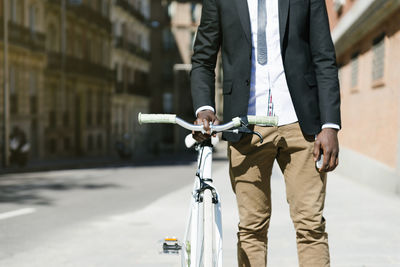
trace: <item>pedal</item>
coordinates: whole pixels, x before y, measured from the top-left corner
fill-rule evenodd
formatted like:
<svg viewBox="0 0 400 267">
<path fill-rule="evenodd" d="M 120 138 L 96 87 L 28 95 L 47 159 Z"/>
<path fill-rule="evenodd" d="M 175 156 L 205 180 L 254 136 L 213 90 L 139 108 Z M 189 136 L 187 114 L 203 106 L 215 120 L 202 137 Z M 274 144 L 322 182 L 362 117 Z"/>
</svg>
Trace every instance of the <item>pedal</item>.
<svg viewBox="0 0 400 267">
<path fill-rule="evenodd" d="M 164 240 L 162 247 L 163 249 L 163 253 L 170 254 L 178 254 L 182 247 L 183 246 L 179 245 L 178 239 L 175 237 L 169 238 L 171 237 L 166 237 Z"/>
</svg>

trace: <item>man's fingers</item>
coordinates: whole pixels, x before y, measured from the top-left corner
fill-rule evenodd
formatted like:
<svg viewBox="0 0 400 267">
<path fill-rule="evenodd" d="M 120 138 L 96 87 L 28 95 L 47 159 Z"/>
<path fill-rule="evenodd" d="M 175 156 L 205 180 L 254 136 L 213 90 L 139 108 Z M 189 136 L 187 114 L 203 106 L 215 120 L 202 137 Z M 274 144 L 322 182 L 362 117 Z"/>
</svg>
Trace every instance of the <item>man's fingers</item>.
<svg viewBox="0 0 400 267">
<path fill-rule="evenodd" d="M 321 150 L 320 148 L 321 144 L 319 140 L 316 140 L 314 144 L 313 157 L 314 155 L 314 161 L 317 161 L 318 160 L 320 156 L 320 152 Z"/>
<path fill-rule="evenodd" d="M 211 130 L 211 121 L 213 125 L 217 125 L 220 123 L 218 119 L 212 111 L 208 110 L 203 110 L 205 111 L 201 111 L 197 114 L 197 118 L 194 124 L 199 125 L 203 125 L 204 132 L 195 132 L 193 133 L 193 137 L 198 141 L 204 141 L 210 138 L 212 133 Z M 212 135 L 215 136 L 215 134 Z"/>
<path fill-rule="evenodd" d="M 328 171 L 330 159 L 331 159 L 331 152 L 327 151 L 324 150 L 323 155 L 324 159 L 323 157 L 323 162 L 321 168 L 320 167 L 319 171 L 324 172 Z"/>
<path fill-rule="evenodd" d="M 331 158 L 329 166 L 329 171 L 332 171 L 337 167 L 338 163 L 338 154 L 337 152 L 333 152 L 331 156 Z"/>
<path fill-rule="evenodd" d="M 202 142 L 209 138 L 209 136 L 200 132 L 194 131 L 192 131 L 192 135 L 194 139 L 198 142 Z M 204 118 L 203 122 L 200 118 L 197 118 L 194 122 L 195 125 L 201 125 L 203 124 L 204 126 L 204 121 L 206 121 Z"/>
<path fill-rule="evenodd" d="M 203 127 L 205 131 L 209 134 L 210 134 L 210 125 L 208 120 L 207 119 L 203 119 Z"/>
</svg>

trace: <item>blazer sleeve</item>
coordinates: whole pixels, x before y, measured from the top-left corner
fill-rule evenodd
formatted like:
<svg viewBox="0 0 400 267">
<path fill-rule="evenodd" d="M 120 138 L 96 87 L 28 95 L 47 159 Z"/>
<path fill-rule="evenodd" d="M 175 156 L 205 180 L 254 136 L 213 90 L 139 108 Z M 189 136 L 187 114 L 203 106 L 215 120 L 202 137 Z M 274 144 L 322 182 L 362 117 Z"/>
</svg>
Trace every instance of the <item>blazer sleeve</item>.
<svg viewBox="0 0 400 267">
<path fill-rule="evenodd" d="M 191 88 L 194 110 L 196 110 L 202 106 L 212 106 L 215 110 L 215 68 L 218 54 L 221 42 L 221 35 L 219 15 L 216 0 L 203 0 L 203 4 L 200 24 L 198 28 L 194 44 L 194 52 L 191 60 L 192 62 L 192 68 L 190 73 L 191 81 Z"/>
<path fill-rule="evenodd" d="M 339 125 L 341 128 L 340 107 L 340 92 L 338 76 L 338 71 L 336 63 L 336 58 L 335 51 L 330 32 L 329 23 L 326 7 L 325 0 L 310 0 L 310 45 L 312 56 L 318 87 L 319 105 L 321 121 L 321 124 L 332 123 Z"/>
</svg>

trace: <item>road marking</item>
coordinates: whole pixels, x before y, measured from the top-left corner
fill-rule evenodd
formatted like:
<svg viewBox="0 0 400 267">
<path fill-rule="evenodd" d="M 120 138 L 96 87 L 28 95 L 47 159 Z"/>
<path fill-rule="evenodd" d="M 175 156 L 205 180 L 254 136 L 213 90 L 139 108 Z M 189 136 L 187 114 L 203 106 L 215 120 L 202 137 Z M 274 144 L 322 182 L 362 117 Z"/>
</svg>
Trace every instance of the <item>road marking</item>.
<svg viewBox="0 0 400 267">
<path fill-rule="evenodd" d="M 2 213 L 0 213 L 0 220 L 6 219 L 22 215 L 24 215 L 36 212 L 36 209 L 32 208 L 25 208 L 21 209 L 13 211 Z"/>
</svg>

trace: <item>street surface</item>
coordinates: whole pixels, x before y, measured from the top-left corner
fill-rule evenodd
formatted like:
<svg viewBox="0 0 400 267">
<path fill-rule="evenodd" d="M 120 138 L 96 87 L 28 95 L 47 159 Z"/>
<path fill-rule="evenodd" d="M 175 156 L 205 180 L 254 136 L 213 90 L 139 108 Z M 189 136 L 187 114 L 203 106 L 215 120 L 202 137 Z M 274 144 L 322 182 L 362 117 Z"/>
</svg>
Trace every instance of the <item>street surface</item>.
<svg viewBox="0 0 400 267">
<path fill-rule="evenodd" d="M 180 266 L 180 256 L 161 254 L 161 240 L 167 236 L 183 237 L 195 167 L 193 163 L 186 164 L 133 167 L 106 168 L 0 175 L 0 266 L 11 267 L 34 267 L 83 266 L 116 267 L 135 266 L 139 267 Z M 325 214 L 330 240 L 332 267 L 391 267 L 400 266 L 400 198 L 393 195 L 384 195 L 333 173 L 329 178 Z M 285 198 L 284 182 L 280 173 L 275 167 L 271 183 L 273 201 L 272 216 L 269 237 L 269 266 L 285 267 L 297 266 L 295 235 Z M 221 194 L 224 237 L 224 266 L 236 266 L 236 239 L 237 215 L 235 199 L 229 183 L 227 161 L 219 160 L 214 163 L 214 181 Z"/>
</svg>

